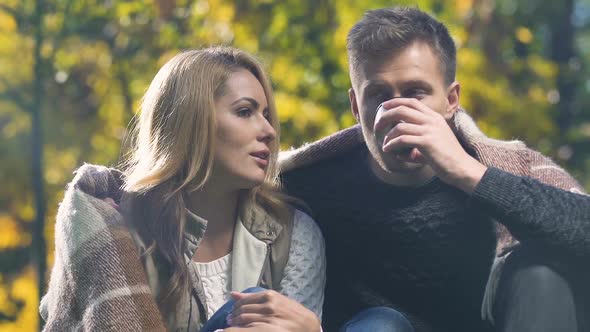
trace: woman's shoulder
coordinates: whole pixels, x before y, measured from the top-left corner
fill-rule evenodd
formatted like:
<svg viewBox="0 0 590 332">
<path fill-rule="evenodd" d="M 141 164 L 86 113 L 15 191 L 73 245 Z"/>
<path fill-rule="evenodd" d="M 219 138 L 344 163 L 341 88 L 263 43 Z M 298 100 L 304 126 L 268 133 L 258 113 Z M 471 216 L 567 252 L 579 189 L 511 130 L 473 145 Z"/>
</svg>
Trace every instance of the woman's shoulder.
<svg viewBox="0 0 590 332">
<path fill-rule="evenodd" d="M 75 175 L 73 180 L 68 185 L 68 189 L 73 187 L 80 190 L 89 195 L 99 198 L 111 198 L 117 202 L 120 200 L 122 194 L 123 176 L 122 172 L 116 169 L 100 165 L 96 165 L 85 163 L 74 172 Z"/>
<path fill-rule="evenodd" d="M 301 244 L 305 246 L 310 245 L 318 245 L 323 242 L 323 237 L 320 229 L 312 217 L 307 213 L 302 210 L 298 209 L 294 209 L 294 221 L 292 235 L 292 244 Z"/>
<path fill-rule="evenodd" d="M 60 205 L 57 213 L 55 233 L 56 249 L 74 254 L 81 248 L 100 250 L 100 248 L 112 245 L 117 241 L 132 240 L 131 236 L 121 214 L 114 205 L 108 202 L 105 198 L 121 198 L 117 192 L 119 186 L 120 172 L 103 166 L 85 164 L 76 171 L 74 179 L 68 185 L 63 200 Z"/>
</svg>

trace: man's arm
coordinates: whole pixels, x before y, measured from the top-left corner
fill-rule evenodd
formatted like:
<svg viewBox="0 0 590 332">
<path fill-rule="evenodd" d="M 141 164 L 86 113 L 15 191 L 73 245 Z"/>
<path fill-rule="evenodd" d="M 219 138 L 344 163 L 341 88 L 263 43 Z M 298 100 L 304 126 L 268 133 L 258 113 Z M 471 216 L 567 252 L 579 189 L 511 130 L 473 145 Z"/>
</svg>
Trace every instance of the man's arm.
<svg viewBox="0 0 590 332">
<path fill-rule="evenodd" d="M 531 174 L 539 180 L 517 176 L 495 169 L 489 169 L 471 156 L 465 151 L 443 117 L 415 99 L 406 99 L 398 98 L 382 104 L 389 109 L 386 115 L 376 122 L 375 127 L 385 126 L 389 122 L 399 123 L 390 131 L 384 143 L 383 150 L 387 152 L 409 147 L 414 148 L 412 154 L 407 157 L 411 161 L 428 164 L 441 180 L 472 195 L 488 209 L 490 214 L 504 224 L 517 239 L 524 243 L 542 248 L 558 250 L 579 257 L 588 257 L 590 253 L 590 197 L 577 194 L 542 183 L 541 181 L 553 184 L 545 173 L 535 173 L 535 169 L 558 168 L 537 154 L 531 154 L 531 159 L 538 160 L 541 164 L 532 167 Z M 567 173 L 560 171 L 559 175 L 567 182 L 575 183 Z"/>
<path fill-rule="evenodd" d="M 551 186 L 531 178 L 517 176 L 495 168 L 488 168 L 471 197 L 485 208 L 488 213 L 506 226 L 511 233 L 520 241 L 525 244 L 547 249 L 557 250 L 578 257 L 590 257 L 590 196 L 574 193 Z"/>
</svg>

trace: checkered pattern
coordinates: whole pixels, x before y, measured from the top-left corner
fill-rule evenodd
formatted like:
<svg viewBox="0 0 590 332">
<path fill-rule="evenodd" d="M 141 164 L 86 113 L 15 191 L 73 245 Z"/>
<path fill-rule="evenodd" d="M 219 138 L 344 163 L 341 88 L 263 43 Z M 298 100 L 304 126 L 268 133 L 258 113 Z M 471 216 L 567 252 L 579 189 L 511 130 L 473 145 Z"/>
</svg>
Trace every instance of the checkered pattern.
<svg viewBox="0 0 590 332">
<path fill-rule="evenodd" d="M 55 230 L 56 252 L 48 290 L 41 302 L 40 312 L 46 323 L 44 331 L 166 331 L 159 311 L 149 286 L 141 261 L 139 253 L 132 238 L 119 213 L 105 201 L 87 194 L 77 185 L 70 185 L 59 208 Z M 79 169 L 73 183 L 83 186 L 94 185 L 99 193 L 100 188 L 108 188 L 108 183 L 100 183 L 101 176 L 84 177 L 88 179 L 97 179 L 95 183 L 80 183 L 80 178 L 89 168 L 85 165 Z M 110 171 L 106 168 L 93 168 L 92 171 Z"/>
</svg>

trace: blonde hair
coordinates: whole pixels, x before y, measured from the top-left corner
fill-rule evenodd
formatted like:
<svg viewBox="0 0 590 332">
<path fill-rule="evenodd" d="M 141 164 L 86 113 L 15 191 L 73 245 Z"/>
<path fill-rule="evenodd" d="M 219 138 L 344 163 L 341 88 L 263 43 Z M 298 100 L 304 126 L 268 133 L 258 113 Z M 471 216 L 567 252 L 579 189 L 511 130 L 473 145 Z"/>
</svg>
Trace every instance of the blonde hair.
<svg viewBox="0 0 590 332">
<path fill-rule="evenodd" d="M 211 175 L 214 155 L 215 118 L 215 100 L 224 94 L 227 81 L 231 74 L 242 69 L 250 71 L 260 82 L 267 98 L 270 123 L 277 133 L 276 139 L 269 143 L 270 153 L 266 177 L 263 184 L 250 190 L 242 190 L 240 201 L 240 213 L 242 218 L 254 218 L 260 208 L 282 221 L 289 216 L 288 196 L 281 193 L 278 177 L 279 123 L 270 83 L 258 61 L 246 52 L 230 47 L 214 47 L 205 49 L 185 51 L 175 56 L 164 65 L 155 76 L 143 98 L 140 114 L 133 127 L 128 154 L 123 164 L 125 182 L 124 186 L 125 196 L 123 207 L 128 215 L 127 219 L 149 246 L 148 253 L 154 252 L 167 269 L 168 282 L 157 298 L 163 316 L 173 312 L 184 292 L 188 290 L 189 275 L 184 260 L 185 194 L 203 187 Z"/>
</svg>

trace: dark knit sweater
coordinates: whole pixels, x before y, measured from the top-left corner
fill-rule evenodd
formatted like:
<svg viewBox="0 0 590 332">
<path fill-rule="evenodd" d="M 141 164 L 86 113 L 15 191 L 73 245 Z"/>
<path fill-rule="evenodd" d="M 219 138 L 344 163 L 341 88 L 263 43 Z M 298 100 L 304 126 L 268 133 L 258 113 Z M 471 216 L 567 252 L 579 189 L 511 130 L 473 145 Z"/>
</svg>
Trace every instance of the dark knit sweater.
<svg viewBox="0 0 590 332">
<path fill-rule="evenodd" d="M 407 314 L 414 323 L 423 322 L 433 327 L 435 331 L 486 331 L 489 327 L 479 316 L 486 283 L 493 260 L 496 243 L 492 218 L 507 219 L 506 225 L 522 243 L 546 244 L 558 249 L 569 250 L 573 247 L 559 236 L 560 226 L 554 222 L 550 230 L 540 230 L 533 219 L 540 213 L 539 201 L 538 194 L 549 187 L 532 180 L 523 179 L 493 168 L 488 171 L 472 197 L 436 179 L 418 188 L 398 187 L 382 183 L 371 172 L 367 161 L 368 151 L 363 145 L 339 157 L 326 160 L 288 172 L 282 177 L 289 193 L 305 201 L 311 209 L 326 238 L 328 279 L 324 309 L 324 326 L 327 331 L 334 331 L 357 312 L 370 306 L 385 305 L 393 307 Z M 586 210 L 579 216 L 587 218 L 590 213 L 586 196 L 566 194 L 585 198 Z M 584 255 L 589 244 L 580 244 L 580 254 Z M 563 199 L 564 191 L 560 191 L 550 199 Z M 565 200 L 562 207 L 572 209 L 571 200 Z"/>
</svg>

